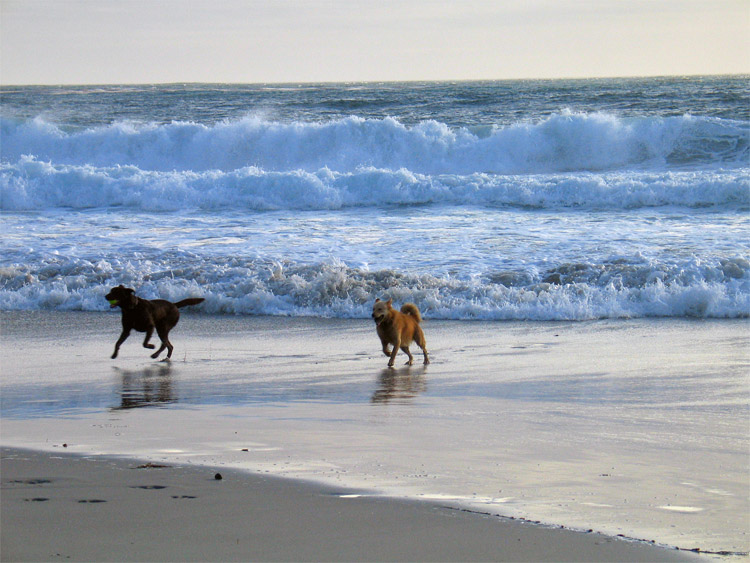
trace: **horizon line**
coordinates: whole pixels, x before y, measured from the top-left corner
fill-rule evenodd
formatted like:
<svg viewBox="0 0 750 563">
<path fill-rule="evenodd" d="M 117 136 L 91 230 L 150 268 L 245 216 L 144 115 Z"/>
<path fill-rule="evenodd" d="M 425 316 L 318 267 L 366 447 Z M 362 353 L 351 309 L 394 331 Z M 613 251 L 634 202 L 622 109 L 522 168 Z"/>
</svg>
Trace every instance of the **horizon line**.
<svg viewBox="0 0 750 563">
<path fill-rule="evenodd" d="M 615 75 L 588 76 L 546 77 L 504 78 L 402 79 L 335 80 L 261 81 L 199 81 L 195 80 L 181 81 L 156 82 L 52 82 L 6 83 L 0 80 L 0 88 L 13 87 L 47 86 L 51 87 L 74 86 L 162 86 L 208 84 L 212 85 L 295 85 L 356 84 L 409 84 L 428 83 L 495 82 L 554 81 L 652 79 L 683 79 L 698 78 L 739 77 L 750 77 L 750 71 L 746 72 L 706 74 L 702 73 L 691 74 Z"/>
</svg>

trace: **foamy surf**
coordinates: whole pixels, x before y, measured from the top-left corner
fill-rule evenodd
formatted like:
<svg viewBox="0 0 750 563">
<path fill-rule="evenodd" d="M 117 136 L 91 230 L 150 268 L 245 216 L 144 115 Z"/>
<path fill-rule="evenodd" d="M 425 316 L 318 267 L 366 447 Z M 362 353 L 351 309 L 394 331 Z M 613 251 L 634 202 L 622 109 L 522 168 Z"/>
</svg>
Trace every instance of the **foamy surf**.
<svg viewBox="0 0 750 563">
<path fill-rule="evenodd" d="M 546 271 L 495 271 L 476 277 L 460 279 L 449 275 L 405 274 L 395 270 L 370 270 L 348 266 L 340 262 L 313 264 L 259 260 L 207 260 L 191 253 L 180 253 L 123 262 L 104 256 L 97 261 L 53 256 L 0 269 L 0 308 L 7 310 L 37 309 L 103 311 L 109 307 L 104 296 L 110 287 L 121 283 L 137 288 L 141 297 L 178 300 L 188 296 L 202 296 L 206 301 L 193 309 L 198 312 L 213 314 L 312 316 L 368 319 L 375 296 L 388 296 L 399 302 L 416 302 L 427 318 L 464 320 L 584 320 L 605 318 L 680 317 L 711 318 L 744 318 L 750 310 L 750 262 L 743 258 L 706 263 L 695 260 L 666 263 L 651 262 L 637 257 L 605 263 L 550 264 Z"/>
<path fill-rule="evenodd" d="M 367 318 L 372 300 L 387 295 L 416 303 L 429 319 L 570 320 L 657 317 L 740 318 L 750 316 L 750 225 L 750 133 L 746 81 L 720 77 L 689 80 L 674 79 L 446 84 L 257 86 L 210 85 L 78 88 L 16 88 L 4 94 L 0 122 L 0 208 L 3 212 L 0 309 L 104 310 L 106 289 L 123 282 L 148 298 L 205 297 L 199 313 Z"/>
</svg>

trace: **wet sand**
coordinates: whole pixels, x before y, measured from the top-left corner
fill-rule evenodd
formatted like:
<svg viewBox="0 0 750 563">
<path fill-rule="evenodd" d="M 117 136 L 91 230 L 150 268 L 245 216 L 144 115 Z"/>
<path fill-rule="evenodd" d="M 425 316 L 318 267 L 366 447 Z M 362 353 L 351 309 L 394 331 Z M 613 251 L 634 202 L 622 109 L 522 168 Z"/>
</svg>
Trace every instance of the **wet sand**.
<svg viewBox="0 0 750 563">
<path fill-rule="evenodd" d="M 477 514 L 431 503 L 358 496 L 351 492 L 294 480 L 207 467 L 166 466 L 129 460 L 2 449 L 2 561 L 498 561 L 680 561 L 701 560 L 695 555 L 591 533 L 579 533 Z"/>
<path fill-rule="evenodd" d="M 363 320 L 279 319 L 185 315 L 171 337 L 176 348 L 172 362 L 153 362 L 136 334 L 126 341 L 116 361 L 108 358 L 120 329 L 116 313 L 1 313 L 0 445 L 58 455 L 94 456 L 93 461 L 75 458 L 76 476 L 89 475 L 89 467 L 115 467 L 117 458 L 171 465 L 148 475 L 205 475 L 201 466 L 243 476 L 244 482 L 269 482 L 271 476 L 288 477 L 286 488 L 299 486 L 306 491 L 327 489 L 323 502 L 356 500 L 372 507 L 402 506 L 402 501 L 426 501 L 421 505 L 439 513 L 497 525 L 519 524 L 545 538 L 551 532 L 594 538 L 587 531 L 634 538 L 666 548 L 657 550 L 666 557 L 692 555 L 692 549 L 741 555 L 748 550 L 748 321 L 604 321 L 591 323 L 469 323 L 426 321 L 425 329 L 433 363 L 387 370 L 372 323 Z M 442 548 L 411 556 L 411 552 L 366 551 L 365 559 L 484 559 L 483 550 L 460 555 Z M 76 506 L 108 511 L 114 504 L 77 502 L 112 488 L 86 481 L 76 501 Z M 65 504 L 50 501 L 18 501 L 22 511 L 45 505 L 54 519 L 67 522 Z M 3 538 L 10 538 L 5 505 L 24 484 L 6 487 L 8 460 L 3 461 Z M 268 558 L 334 559 L 332 554 L 269 552 Z M 223 517 L 220 510 L 195 517 L 205 522 L 239 525 L 241 518 Z M 40 489 L 55 489 L 55 484 L 28 485 L 22 498 L 52 497 Z M 268 540 L 288 550 L 289 530 Z M 529 560 L 545 560 L 548 538 L 541 552 L 530 551 Z M 356 491 L 358 500 L 329 494 L 336 491 Z M 53 474 L 43 469 L 24 469 L 29 475 Z M 141 471 L 110 470 L 113 475 L 143 474 Z M 231 508 L 233 515 L 258 499 Z M 343 550 L 340 559 L 356 558 L 352 551 Z M 590 560 L 607 560 L 608 554 L 592 554 Z M 140 504 L 134 513 L 149 512 Z M 524 559 L 507 551 L 510 560 Z"/>
</svg>

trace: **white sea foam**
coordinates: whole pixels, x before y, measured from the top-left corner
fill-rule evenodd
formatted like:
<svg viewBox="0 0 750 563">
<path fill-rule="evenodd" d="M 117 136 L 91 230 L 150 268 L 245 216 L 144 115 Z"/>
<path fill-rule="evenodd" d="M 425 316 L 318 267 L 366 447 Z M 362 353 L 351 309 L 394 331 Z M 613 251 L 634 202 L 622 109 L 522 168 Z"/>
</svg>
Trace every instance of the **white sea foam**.
<svg viewBox="0 0 750 563">
<path fill-rule="evenodd" d="M 743 166 L 748 163 L 748 124 L 715 118 L 682 117 L 626 119 L 603 113 L 581 114 L 565 112 L 535 123 L 519 122 L 509 126 L 492 128 L 481 137 L 464 128 L 451 128 L 434 120 L 407 127 L 393 118 L 375 119 L 350 118 L 318 123 L 279 123 L 252 117 L 212 125 L 178 122 L 163 125 L 122 122 L 69 133 L 39 118 L 22 122 L 3 118 L 0 123 L 3 141 L 2 158 L 4 162 L 18 162 L 25 154 L 58 165 L 89 166 L 99 169 L 126 165 L 149 171 L 231 171 L 254 167 L 270 172 L 297 170 L 313 172 L 326 168 L 340 172 L 353 172 L 362 167 L 391 170 L 407 169 L 418 174 L 459 174 L 486 173 L 513 174 L 616 170 L 626 168 L 704 165 Z"/>
<path fill-rule="evenodd" d="M 7 210 L 30 210 L 62 207 L 80 209 L 108 207 L 168 211 L 200 209 L 213 210 L 331 209 L 411 204 L 436 204 L 553 208 L 627 209 L 664 206 L 707 207 L 716 206 L 747 207 L 750 203 L 750 177 L 746 169 L 700 171 L 670 171 L 654 172 L 626 171 L 595 174 L 589 172 L 524 175 L 502 175 L 482 173 L 430 175 L 415 173 L 405 169 L 393 170 L 363 167 L 350 172 L 338 172 L 325 168 L 312 172 L 301 170 L 269 172 L 256 167 L 247 167 L 231 171 L 147 171 L 131 165 L 106 167 L 87 165 L 54 164 L 22 156 L 16 163 L 0 163 L 1 208 Z"/>
<path fill-rule="evenodd" d="M 539 276 L 525 271 L 471 279 L 457 279 L 449 276 L 411 275 L 392 270 L 366 271 L 337 262 L 309 265 L 260 260 L 205 261 L 194 255 L 171 256 L 156 260 L 100 260 L 96 262 L 52 256 L 37 264 L 19 264 L 0 270 L 0 309 L 106 310 L 108 305 L 104 297 L 110 286 L 121 283 L 138 288 L 139 295 L 148 298 L 182 299 L 187 296 L 202 296 L 207 301 L 194 309 L 202 313 L 369 318 L 374 296 L 391 297 L 397 302 L 415 301 L 428 319 L 532 320 L 582 320 L 604 318 L 663 317 L 740 318 L 750 315 L 750 262 L 742 258 L 709 265 L 695 260 L 667 266 L 663 264 L 562 264 Z"/>
</svg>

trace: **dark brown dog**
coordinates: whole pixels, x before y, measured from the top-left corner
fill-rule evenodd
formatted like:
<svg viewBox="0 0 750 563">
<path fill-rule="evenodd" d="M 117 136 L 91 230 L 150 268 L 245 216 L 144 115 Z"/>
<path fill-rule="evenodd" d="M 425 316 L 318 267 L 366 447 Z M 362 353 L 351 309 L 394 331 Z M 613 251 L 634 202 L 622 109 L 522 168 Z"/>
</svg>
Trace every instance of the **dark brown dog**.
<svg viewBox="0 0 750 563">
<path fill-rule="evenodd" d="M 133 329 L 146 334 L 143 344 L 144 348 L 155 349 L 154 345 L 148 343 L 155 329 L 161 341 L 161 347 L 150 356 L 155 359 L 165 348 L 168 350 L 167 359 L 171 358 L 173 347 L 168 338 L 169 331 L 178 323 L 180 317 L 179 308 L 198 304 L 205 300 L 201 298 L 190 298 L 174 303 L 164 300 L 149 300 L 138 298 L 135 294 L 135 290 L 121 285 L 113 288 L 105 297 L 110 303 L 111 308 L 118 306 L 122 309 L 122 332 L 116 343 L 112 359 L 116 358 L 121 344 L 126 340 Z"/>
<path fill-rule="evenodd" d="M 392 367 L 399 349 L 405 352 L 408 357 L 407 365 L 413 365 L 413 357 L 408 348 L 413 341 L 422 349 L 424 357 L 424 364 L 430 364 L 424 334 L 419 324 L 422 320 L 421 315 L 416 305 L 409 303 L 403 305 L 400 312 L 392 308 L 391 298 L 386 302 L 376 299 L 372 315 L 377 327 L 377 333 L 381 341 L 383 351 L 385 355 L 391 357 L 387 366 Z M 392 350 L 388 349 L 390 345 L 394 346 Z"/>
</svg>

